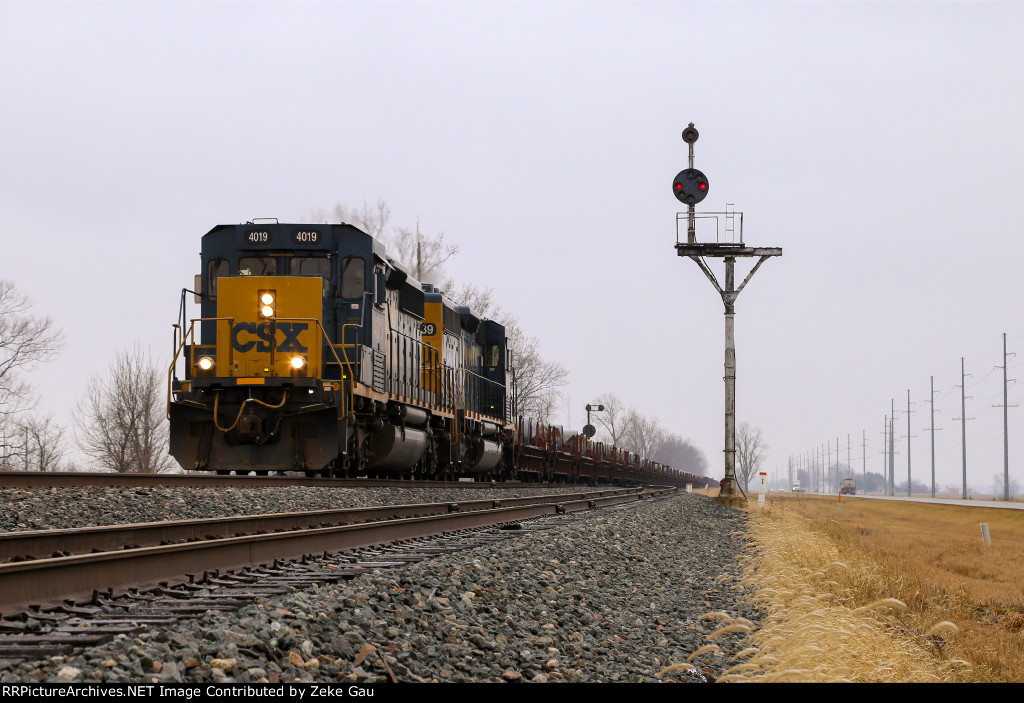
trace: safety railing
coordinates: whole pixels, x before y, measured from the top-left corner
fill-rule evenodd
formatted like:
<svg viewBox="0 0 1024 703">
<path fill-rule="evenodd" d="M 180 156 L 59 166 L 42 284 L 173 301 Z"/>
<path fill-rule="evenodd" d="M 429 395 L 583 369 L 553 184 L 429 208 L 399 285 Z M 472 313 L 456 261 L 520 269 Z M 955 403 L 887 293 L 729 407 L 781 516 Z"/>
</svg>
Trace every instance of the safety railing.
<svg viewBox="0 0 1024 703">
<path fill-rule="evenodd" d="M 218 322 L 226 322 L 228 326 L 228 337 L 230 341 L 234 328 L 234 318 L 197 318 L 191 320 L 188 329 L 181 334 L 180 341 L 178 336 L 181 331 L 180 324 L 174 323 L 176 347 L 168 372 L 167 416 L 169 419 L 173 393 L 173 384 L 177 362 L 187 341 L 191 341 L 188 363 L 191 370 L 195 365 L 195 326 L 197 322 Z M 274 322 L 306 322 L 315 324 L 339 368 L 346 369 L 349 381 L 347 395 L 343 384 L 341 397 L 343 402 L 339 405 L 339 419 L 347 417 L 351 414 L 354 406 L 354 399 L 352 366 L 342 344 L 342 357 L 338 356 L 337 352 L 318 318 L 290 318 L 278 317 Z M 234 354 L 233 345 L 229 343 L 227 368 L 234 369 Z M 276 345 L 274 343 L 271 347 L 272 361 Z M 215 407 L 219 402 L 219 392 L 215 398 Z M 266 407 L 281 407 L 283 401 L 280 405 Z"/>
<path fill-rule="evenodd" d="M 195 344 L 194 334 L 196 322 L 227 322 L 229 326 L 229 334 L 234 324 L 234 318 L 197 318 L 190 321 L 188 330 L 182 330 L 181 325 L 177 323 L 173 323 L 175 349 L 168 372 L 166 413 L 168 420 L 170 416 L 170 411 L 173 395 L 173 384 L 177 362 L 187 341 L 191 340 L 190 350 L 188 362 L 190 369 L 194 368 L 195 362 L 194 356 Z M 233 350 L 229 344 L 229 368 L 233 367 Z M 179 340 L 179 332 L 181 335 Z"/>
<path fill-rule="evenodd" d="M 470 371 L 466 367 L 458 368 L 456 373 L 462 376 L 462 384 L 464 400 L 466 409 L 504 421 L 507 417 L 505 413 L 506 386 L 493 380 Z M 492 413 L 486 406 L 488 404 L 496 408 Z"/>
</svg>

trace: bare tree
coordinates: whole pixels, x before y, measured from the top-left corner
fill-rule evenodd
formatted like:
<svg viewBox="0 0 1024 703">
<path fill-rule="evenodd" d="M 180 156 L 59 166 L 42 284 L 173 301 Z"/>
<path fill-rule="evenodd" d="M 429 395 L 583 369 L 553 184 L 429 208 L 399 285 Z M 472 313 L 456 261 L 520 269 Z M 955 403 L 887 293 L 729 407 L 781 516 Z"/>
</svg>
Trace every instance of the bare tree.
<svg viewBox="0 0 1024 703">
<path fill-rule="evenodd" d="M 164 371 L 137 347 L 117 354 L 105 377 L 95 376 L 90 380 L 85 398 L 77 405 L 75 422 L 78 445 L 99 466 L 121 473 L 156 473 L 170 470 L 177 465 L 168 453 L 168 426 L 165 418 Z"/>
<path fill-rule="evenodd" d="M 628 434 L 631 416 L 623 401 L 612 393 L 608 393 L 598 398 L 598 402 L 604 406 L 604 410 L 594 416 L 598 424 L 602 427 L 609 437 L 611 444 L 617 447 L 621 447 L 623 438 Z"/>
<path fill-rule="evenodd" d="M 765 441 L 761 429 L 744 422 L 739 425 L 736 432 L 736 470 L 737 478 L 742 484 L 746 493 L 750 479 L 756 475 L 764 461 L 768 446 Z"/>
<path fill-rule="evenodd" d="M 418 219 L 415 231 L 404 228 L 399 229 L 384 241 L 396 260 L 406 265 L 420 282 L 437 280 L 442 274 L 442 267 L 451 257 L 458 253 L 459 249 L 457 245 L 445 243 L 443 231 L 429 237 L 421 234 Z"/>
<path fill-rule="evenodd" d="M 457 286 L 449 278 L 444 284 L 448 296 L 460 304 L 469 306 L 477 314 L 494 320 L 505 327 L 514 378 L 508 380 L 515 385 L 516 405 L 513 410 L 514 415 L 531 417 L 544 422 L 549 421 L 555 407 L 559 404 L 562 390 L 568 382 L 568 371 L 558 362 L 546 360 L 539 354 L 540 342 L 537 338 L 528 336 L 522 331 L 517 318 L 503 311 L 495 303 L 492 289 L 483 289 L 471 284 Z"/>
<path fill-rule="evenodd" d="M 410 271 L 418 281 L 441 280 L 443 265 L 460 250 L 458 246 L 446 242 L 443 231 L 431 236 L 421 233 L 418 219 L 415 229 L 403 228 L 393 229 L 390 224 L 391 211 L 386 202 L 379 199 L 374 207 L 364 202 L 359 209 L 338 203 L 330 213 L 321 209 L 313 216 L 317 220 L 327 220 L 332 216 L 336 221 L 345 222 L 356 226 L 384 243 L 390 256 Z"/>
<path fill-rule="evenodd" d="M 675 468 L 684 471 L 700 476 L 705 474 L 708 469 L 708 460 L 703 451 L 694 445 L 691 441 L 676 434 L 666 434 L 654 457 L 657 461 Z"/>
<path fill-rule="evenodd" d="M 561 389 L 568 383 L 568 371 L 559 363 L 543 359 L 539 352 L 539 340 L 534 337 L 528 337 L 519 333 L 514 337 L 510 335 L 510 350 L 512 354 L 513 371 L 516 395 L 515 415 L 532 417 L 544 422 L 548 422 L 561 396 Z"/>
<path fill-rule="evenodd" d="M 52 359 L 63 346 L 63 337 L 50 318 L 43 318 L 31 314 L 32 301 L 26 296 L 18 292 L 14 283 L 7 280 L 0 280 L 0 464 L 10 463 L 9 457 L 24 452 L 24 434 L 16 424 L 16 415 L 34 406 L 33 387 L 23 375 L 37 364 Z"/>
<path fill-rule="evenodd" d="M 326 223 L 331 219 L 339 222 L 351 224 L 361 229 L 375 238 L 381 238 L 385 236 L 389 225 L 391 212 L 389 207 L 385 201 L 379 199 L 374 207 L 365 202 L 358 208 L 339 203 L 331 211 L 319 210 L 313 215 L 313 220 L 322 220 Z"/>
<path fill-rule="evenodd" d="M 994 496 L 1001 497 L 1004 492 L 1004 474 L 996 472 L 992 474 L 992 491 Z M 1008 489 L 1011 497 L 1019 493 L 1020 488 L 1019 483 L 1012 475 L 1009 479 Z"/>
<path fill-rule="evenodd" d="M 664 440 L 666 434 L 658 419 L 643 415 L 634 409 L 630 409 L 626 417 L 627 430 L 623 435 L 622 440 L 623 448 L 637 453 L 646 458 L 651 459 L 656 455 L 660 446 Z"/>
<path fill-rule="evenodd" d="M 72 470 L 71 464 L 65 460 L 66 450 L 64 439 L 64 428 L 57 424 L 50 415 L 41 417 L 30 416 L 20 421 L 18 425 L 25 438 L 25 457 L 24 468 L 31 471 L 54 472 Z"/>
</svg>

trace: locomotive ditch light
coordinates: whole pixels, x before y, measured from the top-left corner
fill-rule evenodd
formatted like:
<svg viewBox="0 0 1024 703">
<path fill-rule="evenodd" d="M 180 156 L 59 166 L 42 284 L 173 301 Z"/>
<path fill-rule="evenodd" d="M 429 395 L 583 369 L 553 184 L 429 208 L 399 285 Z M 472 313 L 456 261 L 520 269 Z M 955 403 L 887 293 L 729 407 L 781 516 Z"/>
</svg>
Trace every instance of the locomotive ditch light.
<svg viewBox="0 0 1024 703">
<path fill-rule="evenodd" d="M 299 369 L 303 368 L 306 364 L 306 358 L 299 356 L 293 356 L 290 363 L 293 369 Z"/>
<path fill-rule="evenodd" d="M 214 366 L 214 362 L 212 358 L 208 357 L 201 357 L 197 363 L 197 365 L 202 371 L 207 372 L 211 370 Z"/>
</svg>

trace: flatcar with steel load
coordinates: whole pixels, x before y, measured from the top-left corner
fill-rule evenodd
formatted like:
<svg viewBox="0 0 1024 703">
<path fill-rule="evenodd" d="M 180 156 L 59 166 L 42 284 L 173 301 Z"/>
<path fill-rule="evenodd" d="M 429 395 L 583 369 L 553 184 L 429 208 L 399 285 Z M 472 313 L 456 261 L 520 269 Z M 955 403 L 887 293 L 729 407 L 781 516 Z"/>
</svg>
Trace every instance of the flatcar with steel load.
<svg viewBox="0 0 1024 703">
<path fill-rule="evenodd" d="M 374 237 L 349 224 L 295 224 L 257 221 L 215 227 L 202 237 L 201 268 L 192 291 L 183 290 L 178 322 L 174 326 L 174 355 L 167 378 L 171 453 L 184 469 L 231 473 L 302 471 L 309 475 L 447 479 L 624 482 L 657 481 L 680 484 L 700 479 L 567 432 L 563 442 L 562 429 L 515 417 L 514 376 L 504 326 L 448 299 L 440 290 L 415 280 Z M 190 291 L 201 308 L 199 318 L 186 320 L 185 297 Z"/>
</svg>

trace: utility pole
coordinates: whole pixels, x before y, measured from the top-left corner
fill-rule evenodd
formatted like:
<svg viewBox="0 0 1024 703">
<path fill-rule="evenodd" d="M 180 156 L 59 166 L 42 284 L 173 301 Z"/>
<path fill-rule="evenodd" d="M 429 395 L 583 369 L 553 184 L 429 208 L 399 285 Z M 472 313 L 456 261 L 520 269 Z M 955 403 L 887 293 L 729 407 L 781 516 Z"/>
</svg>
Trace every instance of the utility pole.
<svg viewBox="0 0 1024 703">
<path fill-rule="evenodd" d="M 1003 402 L 1001 406 L 995 405 L 992 407 L 1003 407 L 1004 413 L 1004 500 L 1010 501 L 1010 494 L 1008 468 L 1008 407 L 1017 407 L 1016 404 L 1012 406 L 1008 405 L 1008 382 L 1014 379 L 1007 379 L 1008 366 L 1007 361 L 1008 355 L 1007 350 L 1006 333 L 1003 333 L 1003 363 L 1002 367 L 995 367 L 1003 369 Z M 1014 356 L 1014 353 L 1010 353 L 1009 356 Z"/>
<path fill-rule="evenodd" d="M 827 444 L 828 455 L 826 466 L 826 478 L 825 480 L 826 492 L 831 492 L 832 484 L 832 475 L 833 471 L 831 453 L 831 443 L 830 440 Z M 838 446 L 837 448 L 837 456 L 838 454 Z"/>
<path fill-rule="evenodd" d="M 819 481 L 819 493 L 826 493 L 826 475 L 829 461 L 826 457 L 826 446 L 824 443 L 821 447 L 821 457 Z"/>
<path fill-rule="evenodd" d="M 962 395 L 962 413 L 961 417 L 962 429 L 962 459 L 963 481 L 962 487 L 963 493 L 962 498 L 967 500 L 967 486 L 966 463 L 966 421 L 965 402 L 966 398 L 965 393 L 965 374 L 964 359 L 962 356 L 962 381 L 961 385 Z"/>
<path fill-rule="evenodd" d="M 888 417 L 884 415 L 883 426 L 883 436 L 882 449 L 881 453 L 883 457 L 883 495 L 887 495 L 888 477 L 887 467 L 888 463 Z"/>
<path fill-rule="evenodd" d="M 850 439 L 850 435 L 848 432 L 847 451 L 847 469 L 852 475 L 852 466 L 850 452 L 850 447 L 851 443 Z"/>
<path fill-rule="evenodd" d="M 687 230 L 686 243 L 679 241 L 680 217 L 677 213 L 677 241 L 675 246 L 678 256 L 689 258 L 696 263 L 721 296 L 725 310 L 725 360 L 724 364 L 725 404 L 724 479 L 721 494 L 716 500 L 732 505 L 744 502 L 737 486 L 735 473 L 736 359 L 734 324 L 736 298 L 758 269 L 769 258 L 782 255 L 782 247 L 748 247 L 743 244 L 742 217 L 740 212 L 739 241 L 721 241 L 698 243 L 696 239 L 694 205 L 707 197 L 709 182 L 705 175 L 693 167 L 693 146 L 700 135 L 691 122 L 683 131 L 682 138 L 689 146 L 689 167 L 677 174 L 673 182 L 673 194 L 681 202 L 687 205 Z M 757 261 L 739 286 L 735 285 L 735 262 L 737 257 L 758 257 Z M 719 282 L 705 261 L 707 257 L 723 258 L 725 266 L 724 288 Z M 735 212 L 728 207 L 725 213 L 707 213 L 712 216 L 724 215 L 726 231 L 735 240 Z"/>
<path fill-rule="evenodd" d="M 891 398 L 892 406 L 889 417 L 889 482 L 887 495 L 896 495 L 896 398 Z"/>
<path fill-rule="evenodd" d="M 866 429 L 862 429 L 862 468 L 863 478 L 866 482 Z"/>
<path fill-rule="evenodd" d="M 911 429 L 910 422 L 911 410 L 910 391 L 908 388 L 907 393 L 907 438 L 908 442 L 907 453 L 907 466 L 908 476 L 907 495 L 909 498 L 912 494 L 911 467 Z"/>
<path fill-rule="evenodd" d="M 814 480 L 815 492 L 821 493 L 821 472 L 823 460 L 822 456 L 823 454 L 821 445 L 816 448 L 815 453 Z"/>
<path fill-rule="evenodd" d="M 936 494 L 935 475 L 935 434 L 936 429 L 934 419 L 935 410 L 934 405 L 934 376 L 930 376 L 930 397 L 929 401 L 930 409 L 930 425 L 929 429 L 931 438 L 931 496 L 934 498 Z"/>
<path fill-rule="evenodd" d="M 966 435 L 966 421 L 967 421 L 965 404 L 966 400 L 965 383 L 966 377 L 969 376 L 965 371 L 964 359 L 962 356 L 961 361 L 961 417 L 956 419 L 961 419 L 962 437 L 962 499 L 968 499 L 967 478 Z"/>
</svg>

